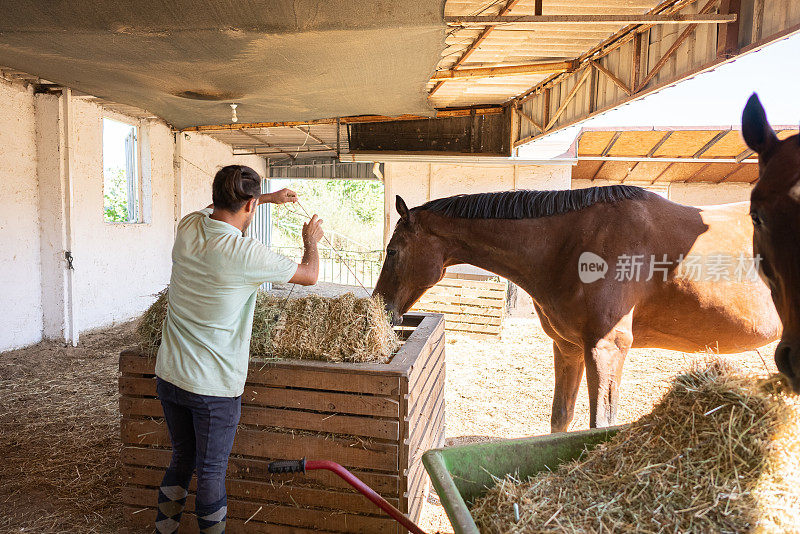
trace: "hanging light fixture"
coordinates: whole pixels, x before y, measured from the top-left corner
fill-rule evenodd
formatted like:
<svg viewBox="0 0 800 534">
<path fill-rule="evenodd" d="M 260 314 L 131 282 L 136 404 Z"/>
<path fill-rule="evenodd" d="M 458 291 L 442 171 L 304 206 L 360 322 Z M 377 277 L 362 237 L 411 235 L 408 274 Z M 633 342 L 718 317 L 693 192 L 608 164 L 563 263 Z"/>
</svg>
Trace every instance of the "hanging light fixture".
<svg viewBox="0 0 800 534">
<path fill-rule="evenodd" d="M 234 123 L 238 122 L 237 110 L 238 104 L 234 103 L 231 103 L 230 105 L 232 113 L 232 116 L 231 121 Z"/>
</svg>

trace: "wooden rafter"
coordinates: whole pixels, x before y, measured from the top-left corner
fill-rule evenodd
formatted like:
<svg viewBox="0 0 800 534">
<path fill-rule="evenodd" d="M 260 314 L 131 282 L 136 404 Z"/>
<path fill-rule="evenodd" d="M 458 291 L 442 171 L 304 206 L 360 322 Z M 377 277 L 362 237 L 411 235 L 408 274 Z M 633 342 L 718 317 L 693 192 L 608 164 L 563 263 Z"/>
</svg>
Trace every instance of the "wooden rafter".
<svg viewBox="0 0 800 534">
<path fill-rule="evenodd" d="M 742 165 L 736 165 L 731 171 L 726 174 L 721 178 L 714 182 L 718 184 L 726 182 L 730 177 L 739 172 L 747 168 L 746 166 Z"/>
<path fill-rule="evenodd" d="M 617 130 L 607 144 L 601 152 L 601 157 L 606 157 L 623 132 Z"/>
<path fill-rule="evenodd" d="M 456 61 L 451 68 L 451 70 L 455 70 L 463 64 L 473 52 L 479 48 L 482 43 L 489 35 L 495 27 L 490 25 L 483 29 L 476 39 L 470 44 Z M 499 13 L 499 16 L 504 16 L 521 0 L 509 0 Z M 435 85 L 429 93 L 431 97 L 444 83 L 443 79 Z M 541 1 L 537 0 L 537 5 Z"/>
<path fill-rule="evenodd" d="M 621 80 L 613 73 L 599 62 L 592 60 L 591 65 L 604 74 L 614 83 L 627 94 L 630 95 L 632 94 L 632 90 Z"/>
<path fill-rule="evenodd" d="M 651 185 L 652 185 L 659 181 L 662 176 L 670 169 L 676 164 L 674 163 L 670 163 L 651 181 Z"/>
<path fill-rule="evenodd" d="M 519 116 L 526 120 L 530 123 L 536 128 L 540 131 L 543 131 L 543 126 L 538 123 L 530 116 L 518 107 L 514 107 Z"/>
<path fill-rule="evenodd" d="M 647 156 L 648 158 L 652 158 L 657 150 L 669 139 L 673 132 L 674 131 L 667 131 L 661 139 L 648 151 Z"/>
<path fill-rule="evenodd" d="M 313 139 L 319 144 L 331 150 L 335 149 L 329 144 L 325 142 L 320 138 L 314 135 L 311 131 L 310 126 L 306 126 L 306 129 L 304 129 L 300 126 L 294 126 L 294 128 L 307 135 L 312 139 Z"/>
<path fill-rule="evenodd" d="M 678 49 L 683 42 L 694 32 L 698 25 L 697 23 L 693 23 L 686 27 L 675 41 L 651 70 L 639 84 L 635 88 L 635 92 L 639 92 L 643 88 L 657 75 L 667 62 Z M 709 0 L 700 11 L 700 14 L 706 14 L 714 8 L 719 0 Z"/>
<path fill-rule="evenodd" d="M 378 115 L 366 115 L 319 119 L 303 121 L 279 121 L 273 122 L 239 123 L 212 125 L 205 125 L 189 127 L 179 130 L 183 132 L 199 131 L 232 130 L 238 130 L 260 128 L 288 127 L 325 124 L 350 124 L 386 122 L 404 120 L 411 120 L 430 119 L 431 117 L 407 114 L 393 117 Z M 482 106 L 482 107 L 458 109 L 446 109 L 437 111 L 435 118 L 441 118 L 456 117 L 472 115 L 482 115 L 501 114 L 505 111 L 502 106 Z"/>
<path fill-rule="evenodd" d="M 707 169 L 713 164 L 711 163 L 705 163 L 693 173 L 689 177 L 684 179 L 683 182 L 692 182 L 694 179 L 696 177 Z"/>
<path fill-rule="evenodd" d="M 244 135 L 259 142 L 260 144 L 285 155 L 289 157 L 293 160 L 296 159 L 294 155 L 279 148 L 274 146 L 255 135 L 243 129 L 238 131 Z M 258 154 L 257 150 L 254 150 L 253 154 Z"/>
<path fill-rule="evenodd" d="M 718 142 L 726 135 L 731 131 L 729 130 L 727 131 L 723 131 L 718 133 L 709 141 L 702 147 L 692 155 L 692 158 L 698 158 L 707 151 Z"/>
<path fill-rule="evenodd" d="M 438 81 L 453 79 L 459 79 L 495 77 L 505 76 L 555 73 L 566 72 L 573 69 L 575 65 L 573 61 L 559 61 L 555 62 L 542 62 L 533 64 L 508 66 L 475 68 L 443 71 L 437 71 L 431 79 Z"/>
<path fill-rule="evenodd" d="M 547 123 L 545 129 L 548 130 L 556 123 L 561 115 L 577 93 L 592 71 L 592 68 L 586 68 L 574 86 L 563 101 L 559 107 Z"/>
<path fill-rule="evenodd" d="M 509 16 L 444 16 L 445 23 L 452 25 L 490 25 L 527 24 L 667 24 L 683 23 L 688 24 L 725 24 L 737 21 L 737 14 L 710 14 L 701 12 L 697 14 L 640 15 L 611 14 L 603 15 L 531 15 Z"/>
</svg>

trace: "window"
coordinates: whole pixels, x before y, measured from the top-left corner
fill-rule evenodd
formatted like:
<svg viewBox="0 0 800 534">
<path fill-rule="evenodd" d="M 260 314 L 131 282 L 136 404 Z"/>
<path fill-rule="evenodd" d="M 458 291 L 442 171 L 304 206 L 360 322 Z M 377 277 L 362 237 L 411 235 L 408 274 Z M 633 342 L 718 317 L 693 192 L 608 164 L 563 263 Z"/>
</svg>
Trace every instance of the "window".
<svg viewBox="0 0 800 534">
<path fill-rule="evenodd" d="M 103 118 L 103 164 L 104 186 L 103 194 L 104 200 L 103 208 L 105 221 L 111 223 L 134 223 L 143 222 L 141 204 L 142 190 L 141 171 L 139 163 L 139 142 L 138 138 L 139 130 L 137 126 L 115 120 Z"/>
</svg>

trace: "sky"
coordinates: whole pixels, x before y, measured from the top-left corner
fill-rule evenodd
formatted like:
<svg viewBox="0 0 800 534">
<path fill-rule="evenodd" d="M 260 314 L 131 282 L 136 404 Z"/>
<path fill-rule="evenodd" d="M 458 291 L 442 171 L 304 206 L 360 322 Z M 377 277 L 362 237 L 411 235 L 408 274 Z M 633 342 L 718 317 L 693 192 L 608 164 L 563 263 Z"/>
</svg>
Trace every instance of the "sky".
<svg viewBox="0 0 800 534">
<path fill-rule="evenodd" d="M 104 170 L 109 168 L 113 169 L 125 167 L 125 149 L 124 140 L 134 126 L 110 119 L 103 118 L 103 166 Z"/>
<path fill-rule="evenodd" d="M 581 127 L 656 126 L 740 126 L 742 108 L 752 92 L 757 92 L 772 124 L 791 125 L 800 123 L 800 33 L 770 45 L 757 52 L 750 53 L 710 71 L 661 90 L 648 96 L 546 137 L 537 147 L 536 142 L 520 147 L 519 157 L 532 159 L 553 157 L 566 151 Z"/>
</svg>

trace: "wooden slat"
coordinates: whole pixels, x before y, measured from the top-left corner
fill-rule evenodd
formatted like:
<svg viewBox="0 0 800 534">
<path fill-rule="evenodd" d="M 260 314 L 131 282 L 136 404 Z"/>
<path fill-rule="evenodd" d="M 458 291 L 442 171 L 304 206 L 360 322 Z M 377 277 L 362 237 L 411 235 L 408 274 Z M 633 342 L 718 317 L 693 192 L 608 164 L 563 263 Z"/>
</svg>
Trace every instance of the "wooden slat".
<svg viewBox="0 0 800 534">
<path fill-rule="evenodd" d="M 448 325 L 448 329 L 457 331 L 461 332 L 483 334 L 499 334 L 501 330 L 501 327 L 491 326 L 487 326 L 467 324 L 455 323 Z"/>
<path fill-rule="evenodd" d="M 506 282 L 495 281 L 491 280 L 476 280 L 448 277 L 450 276 L 446 276 L 436 285 L 451 287 L 476 288 L 505 291 L 507 286 Z"/>
<path fill-rule="evenodd" d="M 302 457 L 330 459 L 345 466 L 388 471 L 398 470 L 398 445 L 386 442 L 369 442 L 353 439 L 334 438 L 321 435 L 292 434 L 249 429 L 240 427 L 237 431 L 231 454 L 269 458 Z M 121 434 L 123 442 L 127 445 L 138 445 L 169 447 L 170 443 L 165 421 L 149 420 L 135 420 L 123 418 L 121 422 Z"/>
<path fill-rule="evenodd" d="M 471 298 L 481 298 L 497 300 L 503 300 L 505 297 L 505 292 L 485 289 L 473 288 L 457 288 L 455 289 L 442 286 L 434 286 L 425 292 L 434 295 L 456 295 Z"/>
<path fill-rule="evenodd" d="M 308 471 L 305 475 L 295 474 L 274 474 L 268 473 L 267 467 L 271 459 L 256 459 L 233 456 L 229 459 L 227 477 L 238 478 L 258 479 L 274 485 L 281 485 L 286 484 L 297 485 L 309 482 L 332 488 L 351 488 L 348 484 L 334 474 L 323 470 Z M 122 460 L 125 465 L 150 467 L 165 469 L 170 462 L 171 454 L 170 449 L 160 449 L 144 447 L 128 446 L 123 448 Z M 400 492 L 400 478 L 398 474 L 386 474 L 353 469 L 350 471 L 384 497 L 398 496 Z M 288 451 L 273 459 L 288 459 L 293 451 Z"/>
<path fill-rule="evenodd" d="M 409 409 L 408 407 L 407 417 L 413 418 L 418 408 L 418 403 L 420 399 L 424 399 L 431 396 L 434 382 L 440 374 L 443 376 L 445 363 L 444 358 L 444 343 L 437 348 L 419 374 L 414 380 L 410 382 L 410 390 L 407 396 Z"/>
<path fill-rule="evenodd" d="M 388 516 L 372 516 L 351 514 L 306 508 L 301 510 L 294 506 L 271 505 L 264 505 L 260 503 L 241 499 L 228 499 L 228 517 L 253 521 L 255 520 L 314 529 L 344 530 L 355 533 L 365 533 L 384 532 L 390 529 L 396 529 L 396 522 Z M 122 499 L 123 503 L 132 507 L 150 507 L 157 499 L 157 491 L 153 489 L 127 487 L 122 490 Z M 186 504 L 187 509 L 194 510 L 194 496 L 189 494 Z"/>
<path fill-rule="evenodd" d="M 242 407 L 240 423 L 244 424 L 322 432 L 328 432 L 391 440 L 399 440 L 399 424 L 397 420 L 319 413 L 248 405 L 244 403 Z M 163 417 L 160 400 L 152 398 L 130 397 L 120 397 L 120 412 L 126 416 Z"/>
<path fill-rule="evenodd" d="M 242 399 L 242 404 L 288 408 L 298 408 L 309 410 L 347 414 L 369 415 L 383 417 L 399 417 L 398 401 L 390 398 L 375 396 L 308 390 L 274 388 L 250 386 L 246 384 Z M 156 382 L 154 378 L 144 378 L 132 377 L 123 375 L 119 380 L 120 395 L 156 397 Z"/>
<path fill-rule="evenodd" d="M 270 524 L 254 520 L 249 521 L 232 518 L 228 518 L 226 525 L 226 532 L 233 534 L 322 534 L 334 532 L 329 530 L 313 529 L 306 529 L 298 527 Z M 136 506 L 123 506 L 123 513 L 129 529 L 128 534 L 152 534 L 156 516 L 156 509 Z M 186 511 L 177 534 L 199 534 L 197 522 L 191 511 Z"/>
<path fill-rule="evenodd" d="M 464 324 L 491 325 L 499 327 L 502 323 L 502 317 L 498 316 L 474 315 L 466 313 L 445 313 L 446 325 L 452 322 Z"/>
<path fill-rule="evenodd" d="M 409 372 L 408 383 L 408 388 L 414 388 L 419 379 L 420 375 L 426 372 L 428 373 L 432 372 L 431 366 L 431 362 L 437 358 L 439 353 L 444 352 L 444 324 L 431 336 L 436 338 L 427 349 L 428 356 L 424 358 L 421 357 L 412 367 Z M 406 411 L 405 416 L 408 412 Z"/>
<path fill-rule="evenodd" d="M 413 415 L 413 424 L 409 424 L 412 429 L 408 442 L 410 454 L 415 455 L 418 449 L 425 441 L 425 437 L 430 437 L 429 434 L 433 434 L 432 430 L 438 415 L 439 410 L 444 410 L 445 398 L 443 393 L 444 389 L 444 372 L 435 380 L 431 395 L 425 397 L 421 407 L 418 407 Z M 409 460 L 413 462 L 415 458 L 412 456 Z"/>
<path fill-rule="evenodd" d="M 359 393 L 397 395 L 399 378 L 391 374 L 385 364 L 357 364 L 320 362 L 301 360 L 283 361 L 264 363 L 254 361 L 250 363 L 247 379 L 249 383 L 268 386 L 297 387 Z M 124 373 L 154 375 L 155 358 L 144 356 L 136 349 L 127 349 L 120 354 L 120 370 Z"/>
<path fill-rule="evenodd" d="M 263 481 L 243 480 L 230 477 L 226 477 L 226 489 L 229 497 L 271 503 L 318 508 L 326 508 L 356 513 L 375 514 L 377 509 L 374 504 L 357 492 L 298 486 L 286 484 L 273 484 Z M 156 490 L 161 483 L 165 470 L 129 466 L 124 469 L 125 481 L 127 485 L 144 486 Z M 399 499 L 395 497 L 384 497 L 394 506 L 399 506 Z M 196 490 L 196 478 L 192 478 L 189 489 L 193 494 Z"/>
<path fill-rule="evenodd" d="M 460 305 L 446 304 L 438 302 L 420 301 L 415 304 L 415 307 L 421 311 L 428 311 L 433 313 L 454 314 L 465 314 L 490 318 L 499 318 L 503 316 L 504 312 L 504 306 L 492 307 L 483 307 L 471 305 Z"/>
</svg>

